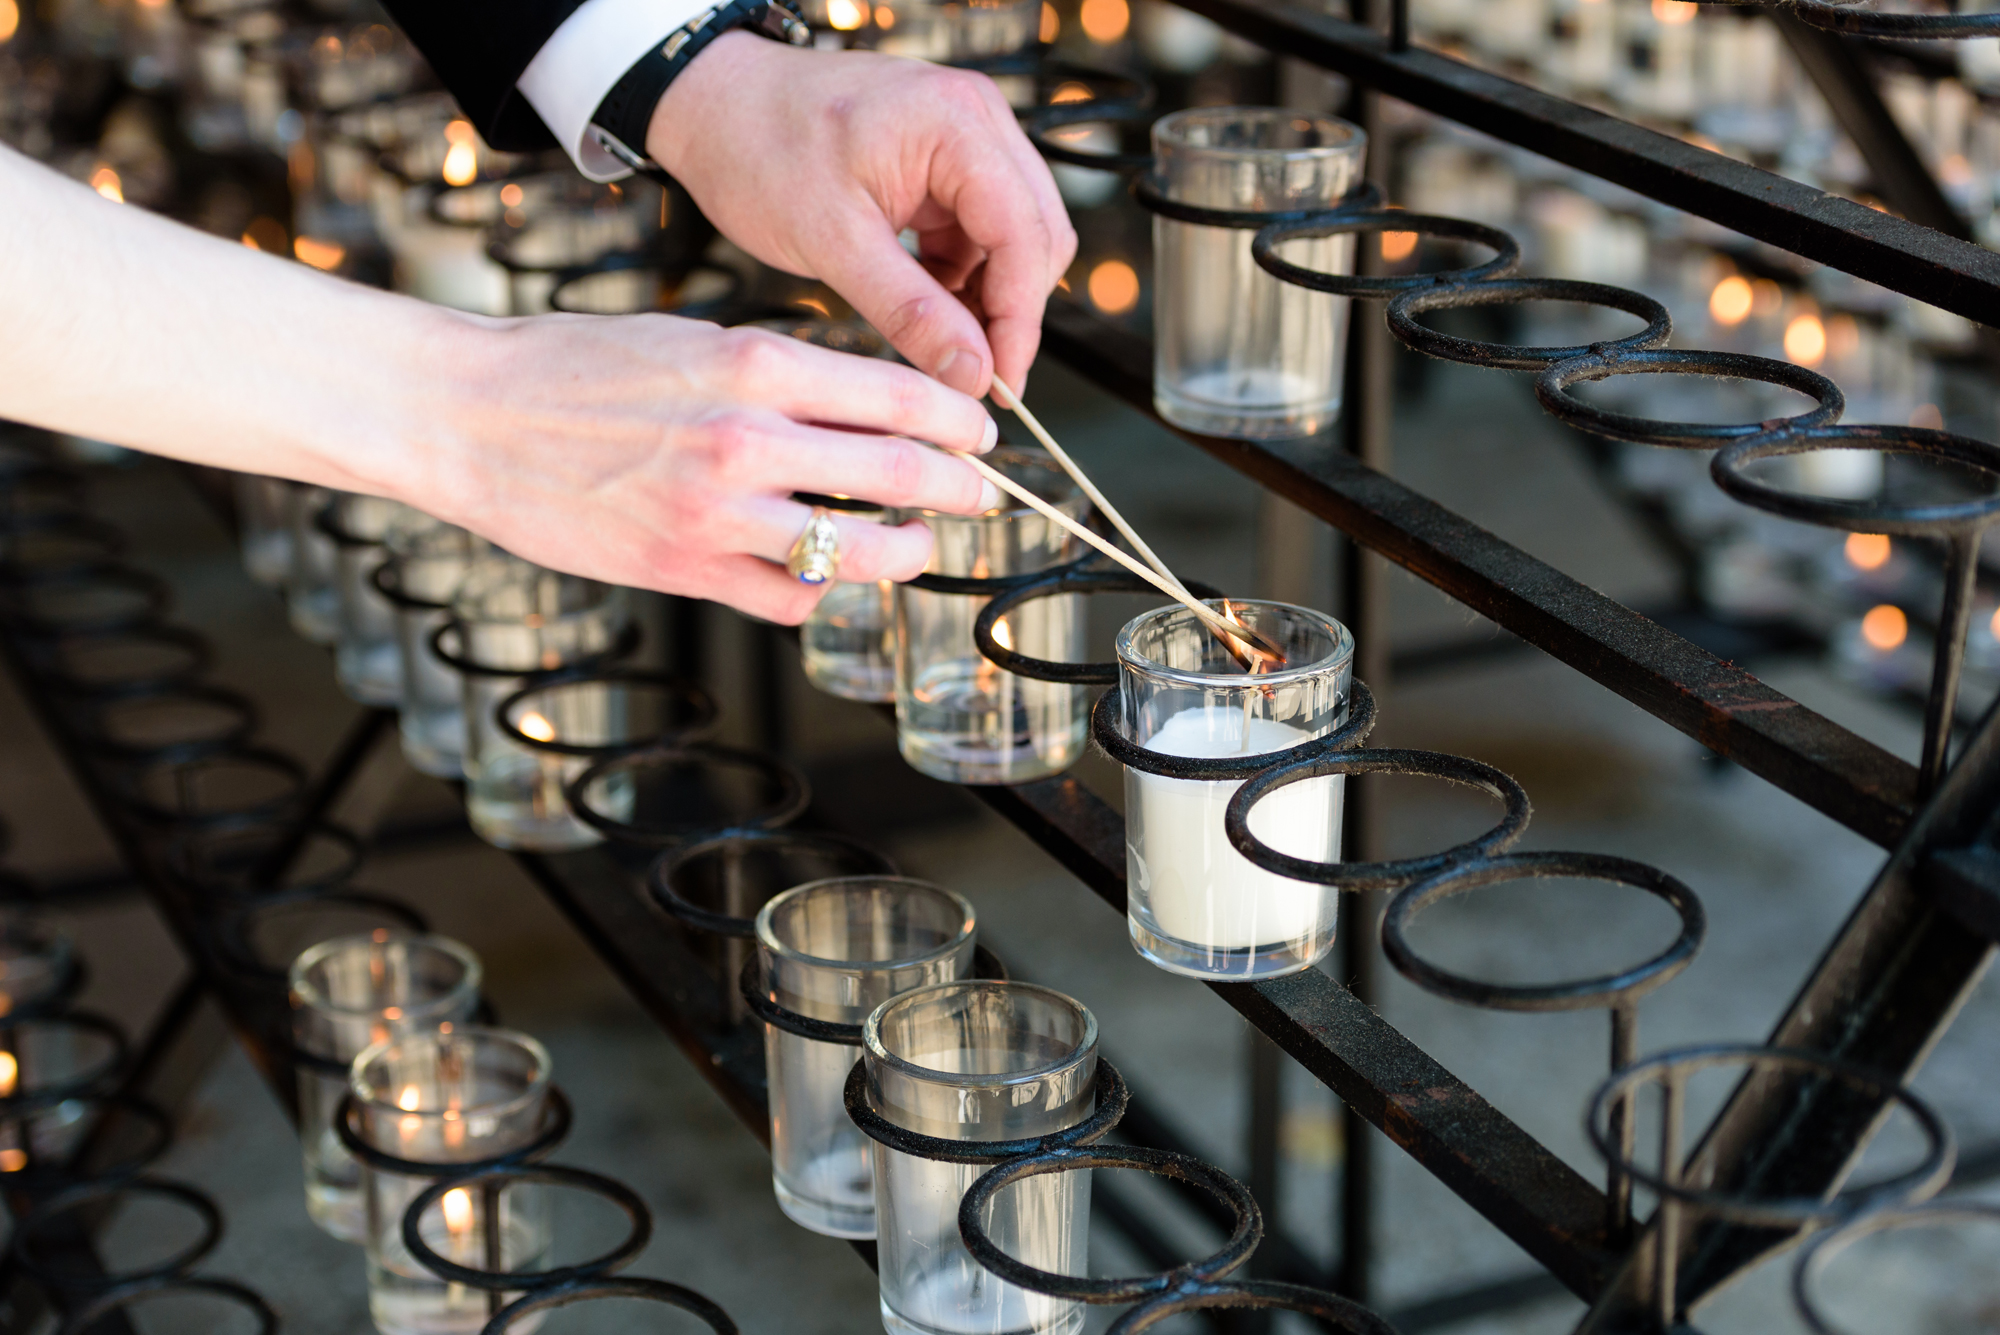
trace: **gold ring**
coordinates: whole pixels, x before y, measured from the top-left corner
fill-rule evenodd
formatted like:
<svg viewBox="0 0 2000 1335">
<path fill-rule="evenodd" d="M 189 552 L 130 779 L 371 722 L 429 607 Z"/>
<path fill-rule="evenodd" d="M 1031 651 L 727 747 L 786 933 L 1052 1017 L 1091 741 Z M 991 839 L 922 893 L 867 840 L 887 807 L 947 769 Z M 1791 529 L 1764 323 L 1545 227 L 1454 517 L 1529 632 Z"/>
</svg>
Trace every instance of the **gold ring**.
<svg viewBox="0 0 2000 1335">
<path fill-rule="evenodd" d="M 808 521 L 789 551 L 785 564 L 787 572 L 803 584 L 816 585 L 830 582 L 836 577 L 839 555 L 839 533 L 826 507 L 815 506 Z"/>
</svg>

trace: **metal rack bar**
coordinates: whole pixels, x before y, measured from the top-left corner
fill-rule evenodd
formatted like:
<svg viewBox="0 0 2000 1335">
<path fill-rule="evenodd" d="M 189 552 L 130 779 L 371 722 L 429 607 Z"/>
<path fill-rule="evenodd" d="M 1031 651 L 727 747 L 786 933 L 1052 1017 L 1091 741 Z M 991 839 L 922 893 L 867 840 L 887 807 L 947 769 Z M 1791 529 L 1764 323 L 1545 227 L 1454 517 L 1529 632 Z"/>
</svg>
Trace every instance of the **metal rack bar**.
<svg viewBox="0 0 2000 1335">
<path fill-rule="evenodd" d="M 1340 529 L 1503 627 L 1795 797 L 1886 848 L 1901 838 L 1915 807 L 1916 768 L 1642 616 L 1359 461 L 1312 441 L 1285 447 L 1176 431 L 1182 438 Z M 1134 407 L 1152 413 L 1152 348 L 1149 341 L 1060 300 L 1047 307 L 1044 344 L 1049 353 Z"/>
<path fill-rule="evenodd" d="M 1281 0 L 1176 0 L 1189 9 L 1277 53 L 1307 60 L 1410 103 L 1723 226 L 1982 323 L 1991 319 L 2000 299 L 2000 254 L 1874 209 L 1418 47 L 1396 50 L 1388 37 L 1360 25 Z"/>
</svg>

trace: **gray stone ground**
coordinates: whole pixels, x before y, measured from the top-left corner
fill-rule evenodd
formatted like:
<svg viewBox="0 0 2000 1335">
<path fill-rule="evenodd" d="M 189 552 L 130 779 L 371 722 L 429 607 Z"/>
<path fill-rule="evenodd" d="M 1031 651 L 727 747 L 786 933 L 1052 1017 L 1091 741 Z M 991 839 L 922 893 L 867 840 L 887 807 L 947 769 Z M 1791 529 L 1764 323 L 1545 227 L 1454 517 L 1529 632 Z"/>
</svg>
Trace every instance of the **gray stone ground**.
<svg viewBox="0 0 2000 1335">
<path fill-rule="evenodd" d="M 1643 1009 L 1642 1047 L 1762 1036 L 1880 862 L 1880 852 L 1558 664 L 1525 652 L 1428 674 L 1385 691 L 1382 742 L 1463 751 L 1517 774 L 1537 804 L 1526 847 L 1600 850 L 1653 861 L 1696 887 L 1712 919 L 1708 950 Z M 846 1247 L 790 1227 L 771 1202 L 763 1154 L 504 856 L 473 843 L 374 860 L 361 879 L 412 900 L 482 953 L 502 1015 L 545 1040 L 581 1114 L 562 1161 L 613 1173 L 637 1187 L 657 1212 L 658 1234 L 637 1272 L 686 1281 L 721 1302 L 751 1335 L 857 1335 L 877 1328 L 872 1278 Z M 1202 988 L 1148 968 L 1128 950 L 1121 921 L 1010 828 L 978 813 L 899 832 L 890 842 L 907 869 L 970 894 L 991 940 L 1031 978 L 1071 991 L 1098 1011 L 1108 1052 L 1219 1163 L 1241 1172 L 1246 1026 Z M 1438 373 L 1397 424 L 1397 471 L 1414 485 L 1612 595 L 1643 602 L 1669 590 L 1668 571 L 1597 491 L 1570 445 L 1546 426 L 1517 378 L 1465 370 Z M 289 1335 L 361 1335 L 367 1328 L 360 1255 L 310 1227 L 299 1195 L 296 1142 L 247 1062 L 232 1050 L 207 1075 L 161 1171 L 202 1183 L 224 1205 L 230 1232 L 206 1269 L 253 1283 L 282 1311 Z M 179 616 L 218 639 L 221 680 L 252 693 L 266 708 L 266 737 L 306 757 L 325 756 L 349 716 L 323 655 L 291 637 L 273 598 L 247 590 L 217 532 L 183 488 L 152 467 L 107 478 L 102 506 L 136 535 L 136 550 L 180 588 Z M 1049 420 L 1179 568 L 1232 588 L 1248 584 L 1256 509 L 1251 484 L 1044 369 L 1033 392 Z M 1381 1009 L 1397 1025 L 1584 1174 L 1599 1175 L 1578 1118 L 1606 1057 L 1603 1016 L 1520 1016 L 1470 1010 L 1429 997 L 1390 975 Z M 1453 968 L 1516 981 L 1582 974 L 1649 954 L 1672 930 L 1663 912 L 1595 886 L 1500 890 L 1435 911 L 1419 943 Z M 1388 1310 L 1443 1290 L 1528 1272 L 1533 1263 L 1411 1161 L 1381 1144 L 1380 1304 Z M 2000 1329 L 2000 1268 L 1991 1235 L 1971 1249 L 1936 1237 L 1873 1248 L 1832 1277 L 1852 1330 Z M 0 692 L 0 811 L 19 834 L 13 864 L 55 877 L 107 866 L 111 853 L 11 689 Z M 140 1025 L 177 977 L 173 951 L 141 902 L 111 897 L 64 916 L 95 969 L 88 1003 Z M 1970 1145 L 1999 1139 L 2000 995 L 1985 985 L 1918 1081 Z M 1317 1253 L 1331 1251 L 1334 1188 L 1342 1153 L 1331 1098 L 1295 1069 L 1287 1076 L 1285 1226 Z M 1777 686 L 1907 756 L 1915 752 L 1916 722 L 1801 661 L 1753 664 Z M 1392 853 L 1454 843 L 1486 819 L 1480 803 L 1401 780 L 1385 794 Z M 796 748 L 806 757 L 881 751 L 888 733 L 874 717 L 795 687 Z M 1768 1265 L 1701 1314 L 1712 1335 L 1798 1331 L 1785 1302 L 1786 1264 Z M 1463 609 L 1400 574 L 1392 580 L 1397 643 L 1422 644 L 1483 632 Z M 1568 1331 L 1581 1306 L 1560 1297 L 1452 1328 L 1489 1335 Z M 549 1332 L 690 1330 L 624 1309 L 551 1319 Z M 390 768 L 372 777 L 402 813 L 446 804 L 440 787 Z M 137 1215 L 112 1236 L 121 1256 L 160 1245 Z M 1098 1236 L 1099 1269 L 1130 1269 L 1114 1238 Z M 1115 777 L 1093 761 L 1089 779 L 1115 795 Z"/>
</svg>

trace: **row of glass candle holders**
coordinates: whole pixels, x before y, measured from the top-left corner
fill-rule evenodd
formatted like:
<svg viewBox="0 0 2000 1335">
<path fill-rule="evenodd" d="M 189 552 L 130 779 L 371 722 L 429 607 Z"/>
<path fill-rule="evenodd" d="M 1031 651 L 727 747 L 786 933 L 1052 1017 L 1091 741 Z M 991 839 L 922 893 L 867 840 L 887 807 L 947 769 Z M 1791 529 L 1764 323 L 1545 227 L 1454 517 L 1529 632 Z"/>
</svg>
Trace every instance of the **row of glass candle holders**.
<svg viewBox="0 0 2000 1335">
<path fill-rule="evenodd" d="M 379 930 L 322 941 L 299 956 L 289 972 L 296 1042 L 301 1054 L 301 1125 L 308 1211 L 323 1230 L 366 1247 L 371 1316 L 385 1335 L 439 1335 L 480 1330 L 490 1317 L 488 1296 L 439 1277 L 405 1246 L 405 1215 L 437 1179 L 356 1163 L 340 1133 L 396 1159 L 443 1167 L 529 1153 L 547 1137 L 552 1116 L 549 1054 L 530 1037 L 472 1023 L 479 1002 L 480 962 L 466 947 L 441 937 Z M 860 1026 L 869 1105 L 900 1129 L 973 1143 L 1043 1135 L 1078 1125 L 1095 1108 L 1096 1024 L 1087 1008 L 1049 989 L 971 977 L 976 921 L 963 897 L 904 877 L 859 876 L 809 882 L 770 899 L 755 919 L 765 994 L 800 1016 Z M 784 1212 L 817 1233 L 879 1240 L 882 1316 L 889 1332 L 1068 1331 L 1080 1327 L 1081 1307 L 997 1281 L 973 1260 L 958 1237 L 958 1203 L 985 1167 L 922 1160 L 866 1138 L 843 1105 L 854 1049 L 766 1026 L 774 1184 Z M 450 1187 L 415 1219 L 418 1235 L 440 1257 L 478 1270 L 545 1271 L 555 1238 L 546 1191 L 522 1182 L 498 1198 L 498 1247 L 486 1234 L 492 1202 L 471 1186 Z M 1088 1178 L 1067 1174 L 1032 1181 L 1003 1197 L 988 1228 L 1011 1256 L 1066 1274 L 1086 1269 Z"/>
<path fill-rule="evenodd" d="M 361 702 L 401 708 L 404 752 L 421 771 L 465 778 L 472 827 L 498 847 L 551 851 L 598 842 L 602 834 L 570 809 L 568 791 L 600 759 L 695 731 L 714 716 L 704 696 L 658 677 L 602 669 L 619 648 L 629 610 L 619 591 L 492 553 L 473 536 L 373 497 L 324 498 L 310 489 L 246 477 L 244 535 L 253 573 L 285 584 L 295 626 L 312 638 L 334 637 L 340 683 Z M 921 772 L 958 783 L 1018 783 L 1061 773 L 1084 754 L 1092 688 L 1015 675 L 981 655 L 973 624 L 993 593 L 1075 561 L 1074 539 L 1025 506 L 968 518 L 925 514 L 937 540 L 931 575 L 975 582 L 970 593 L 939 586 L 836 585 L 801 629 L 804 672 L 819 688 L 850 699 L 895 701 L 901 754 Z M 1196 977 L 1272 978 L 1310 966 L 1332 947 L 1337 892 L 1259 871 L 1225 842 L 1221 816 L 1236 785 L 1129 771 L 1126 783 L 1133 942 L 1150 961 Z M 1354 646 L 1345 629 L 1322 613 L 1250 602 L 1239 612 L 1286 648 L 1291 664 L 1280 672 L 1246 676 L 1184 608 L 1165 608 L 1135 620 L 1118 639 L 1123 726 L 1133 741 L 1169 756 L 1215 758 L 1280 752 L 1331 732 L 1345 709 Z M 1328 777 L 1289 787 L 1259 808 L 1256 827 L 1276 848 L 1318 861 L 1338 858 L 1342 779 Z M 1075 658 L 1083 640 L 1082 598 L 1064 594 L 1022 602 L 997 624 L 995 641 L 1024 655 L 1061 662 Z M 1079 489 L 1038 450 L 1002 449 L 997 465 L 1074 518 L 1086 514 Z M 590 803 L 613 820 L 630 817 L 636 791 L 631 773 L 615 771 L 591 782 Z"/>
</svg>

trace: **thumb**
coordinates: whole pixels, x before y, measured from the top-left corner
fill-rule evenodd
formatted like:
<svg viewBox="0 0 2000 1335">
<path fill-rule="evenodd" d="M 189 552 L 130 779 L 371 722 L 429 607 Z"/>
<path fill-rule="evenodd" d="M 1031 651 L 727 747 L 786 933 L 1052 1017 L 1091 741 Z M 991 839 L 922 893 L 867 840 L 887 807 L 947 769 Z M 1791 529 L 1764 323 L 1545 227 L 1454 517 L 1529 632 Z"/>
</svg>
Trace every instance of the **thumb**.
<svg viewBox="0 0 2000 1335">
<path fill-rule="evenodd" d="M 976 316 L 907 252 L 878 214 L 869 223 L 853 227 L 821 267 L 821 277 L 845 298 L 914 366 L 953 389 L 977 399 L 987 393 L 993 364 L 992 350 Z"/>
</svg>

